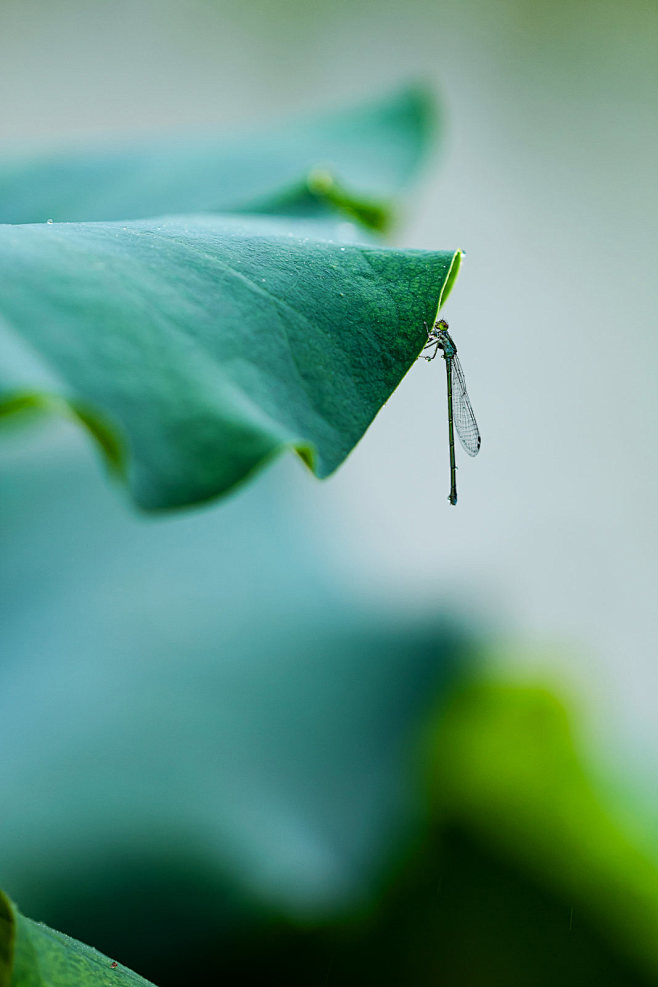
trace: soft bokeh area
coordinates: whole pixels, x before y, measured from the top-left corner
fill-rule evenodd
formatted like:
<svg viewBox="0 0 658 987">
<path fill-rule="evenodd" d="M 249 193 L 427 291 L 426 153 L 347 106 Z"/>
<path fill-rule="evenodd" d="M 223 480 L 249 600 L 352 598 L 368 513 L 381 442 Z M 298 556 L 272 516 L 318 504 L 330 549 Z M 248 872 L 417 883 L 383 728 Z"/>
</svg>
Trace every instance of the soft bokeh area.
<svg viewBox="0 0 658 987">
<path fill-rule="evenodd" d="M 465 252 L 461 273 L 443 313 L 455 337 L 483 440 L 477 460 L 458 453 L 459 505 L 450 505 L 444 362 L 416 364 L 338 473 L 320 483 L 290 455 L 222 502 L 166 517 L 139 515 L 105 474 L 89 439 L 68 423 L 3 428 L 0 439 L 2 646 L 0 884 L 29 915 L 100 947 L 163 987 L 232 979 L 296 984 L 599 985 L 652 984 L 658 976 L 658 774 L 656 361 L 655 310 L 657 6 L 646 2 L 343 0 L 332 4 L 255 0 L 0 0 L 0 146 L 20 150 L 167 134 L 252 132 L 291 117 L 374 98 L 412 79 L 430 86 L 441 108 L 441 141 L 390 238 L 396 245 Z"/>
</svg>

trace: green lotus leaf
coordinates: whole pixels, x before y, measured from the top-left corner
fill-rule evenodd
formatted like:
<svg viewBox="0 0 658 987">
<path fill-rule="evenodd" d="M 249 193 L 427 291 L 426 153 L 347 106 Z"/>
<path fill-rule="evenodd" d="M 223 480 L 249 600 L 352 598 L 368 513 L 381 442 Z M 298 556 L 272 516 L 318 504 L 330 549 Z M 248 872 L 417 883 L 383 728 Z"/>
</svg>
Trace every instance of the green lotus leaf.
<svg viewBox="0 0 658 987">
<path fill-rule="evenodd" d="M 94 949 L 44 925 L 24 917 L 4 894 L 0 891 L 0 987 L 98 987 L 102 984 L 114 987 L 148 987 L 150 982 Z"/>
<path fill-rule="evenodd" d="M 320 478 L 338 468 L 415 360 L 426 337 L 424 322 L 430 323 L 451 288 L 459 266 L 460 253 L 405 250 L 332 239 L 327 224 L 259 217 L 195 216 L 123 223 L 48 224 L 0 227 L 0 410 L 10 411 L 41 404 L 66 410 L 88 426 L 113 464 L 125 474 L 135 501 L 145 508 L 167 508 L 195 503 L 228 492 L 283 449 L 294 449 Z"/>
</svg>

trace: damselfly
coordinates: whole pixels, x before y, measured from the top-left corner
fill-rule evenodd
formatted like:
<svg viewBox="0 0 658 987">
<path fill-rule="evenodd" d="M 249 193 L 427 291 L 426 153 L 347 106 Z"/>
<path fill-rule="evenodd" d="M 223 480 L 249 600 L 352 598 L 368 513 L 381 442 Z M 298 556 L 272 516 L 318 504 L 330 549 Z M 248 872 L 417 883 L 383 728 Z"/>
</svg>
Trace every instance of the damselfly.
<svg viewBox="0 0 658 987">
<path fill-rule="evenodd" d="M 463 448 L 471 456 L 476 456 L 480 449 L 481 437 L 467 392 L 463 371 L 457 355 L 457 349 L 448 331 L 448 324 L 442 320 L 437 322 L 428 333 L 428 339 L 421 355 L 428 361 L 433 360 L 440 349 L 446 364 L 447 380 L 448 416 L 451 486 L 448 500 L 453 505 L 457 504 L 456 470 L 453 421 Z M 433 348 L 430 356 L 424 354 Z"/>
</svg>

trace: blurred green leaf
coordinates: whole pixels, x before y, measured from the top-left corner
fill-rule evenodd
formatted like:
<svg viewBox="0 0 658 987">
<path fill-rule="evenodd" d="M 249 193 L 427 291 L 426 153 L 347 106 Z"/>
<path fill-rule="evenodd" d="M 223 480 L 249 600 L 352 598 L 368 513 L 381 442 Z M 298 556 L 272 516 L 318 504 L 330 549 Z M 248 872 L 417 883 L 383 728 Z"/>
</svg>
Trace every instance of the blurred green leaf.
<svg viewBox="0 0 658 987">
<path fill-rule="evenodd" d="M 584 758 L 573 720 L 548 690 L 486 679 L 455 686 L 464 649 L 447 626 L 365 609 L 331 576 L 319 538 L 338 538 L 328 517 L 315 529 L 299 504 L 291 465 L 284 462 L 223 508 L 151 520 L 134 515 L 106 488 L 76 434 L 73 451 L 45 434 L 40 455 L 15 437 L 0 449 L 1 608 L 0 787 L 3 793 L 0 863 L 7 889 L 28 911 L 125 960 L 161 985 L 210 984 L 239 975 L 243 983 L 261 983 L 269 970 L 294 987 L 308 983 L 309 968 L 349 987 L 374 977 L 384 985 L 504 987 L 647 987 L 654 982 L 656 861 Z M 438 699 L 429 748 L 418 740 Z M 431 778 L 429 805 L 418 782 L 422 770 Z"/>
<path fill-rule="evenodd" d="M 364 603 L 328 565 L 329 546 L 346 537 L 328 515 L 316 520 L 295 464 L 281 460 L 262 480 L 218 508 L 152 518 L 134 513 L 106 487 L 77 431 L 54 421 L 46 430 L 10 437 L 0 448 L 0 628 L 0 792 L 0 870 L 6 890 L 29 913 L 118 957 L 158 983 L 217 983 L 217 976 L 191 978 L 190 969 L 216 953 L 209 970 L 223 968 L 222 954 L 273 913 L 311 922 L 369 900 L 382 869 L 418 827 L 416 755 L 422 719 L 458 673 L 465 645 L 446 616 L 435 611 L 427 620 Z"/>
<path fill-rule="evenodd" d="M 0 223 L 33 223 L 53 221 L 126 220 L 172 213 L 258 211 L 315 215 L 329 205 L 375 229 L 385 228 L 391 221 L 393 199 L 414 175 L 434 136 L 434 107 L 431 97 L 422 89 L 406 88 L 378 102 L 277 128 L 256 137 L 228 140 L 186 137 L 164 139 L 122 151 L 114 148 L 12 158 L 5 152 L 0 163 Z"/>
<path fill-rule="evenodd" d="M 110 984 L 114 987 L 148 987 L 149 982 L 91 947 L 23 916 L 0 890 L 0 987 L 97 987 L 101 984 Z"/>
<path fill-rule="evenodd" d="M 447 714 L 437 719 L 431 774 L 432 798 L 441 819 L 470 833 L 472 837 L 550 893 L 563 899 L 578 922 L 594 927 L 622 955 L 627 955 L 645 976 L 658 977 L 658 857 L 655 840 L 643 837 L 639 819 L 629 820 L 609 796 L 595 768 L 584 755 L 575 724 L 558 697 L 546 688 L 485 678 L 463 687 L 449 705 Z"/>
<path fill-rule="evenodd" d="M 329 240 L 325 226 L 266 218 L 178 217 L 125 224 L 62 224 L 0 227 L 0 405 L 12 409 L 43 399 L 51 405 L 64 402 L 93 432 L 116 465 L 123 447 L 128 480 L 135 500 L 145 508 L 165 508 L 197 502 L 226 492 L 283 449 L 292 448 L 323 478 L 342 462 L 416 358 L 425 338 L 424 320 L 431 322 L 451 287 L 459 265 L 459 253 L 401 250 Z"/>
<path fill-rule="evenodd" d="M 495 681 L 487 671 L 459 684 L 451 696 L 444 696 L 430 732 L 430 756 L 424 765 L 430 784 L 425 830 L 383 878 L 369 909 L 354 910 L 323 925 L 304 926 L 284 922 L 256 929 L 257 956 L 238 941 L 230 954 L 225 945 L 218 961 L 225 977 L 239 969 L 249 983 L 259 983 L 271 968 L 291 987 L 307 984 L 309 969 L 322 971 L 328 981 L 347 987 L 373 982 L 389 987 L 439 985 L 446 987 L 647 987 L 655 987 L 658 880 L 655 841 L 642 841 L 638 818 L 628 819 L 624 807 L 611 800 L 602 776 L 584 756 L 575 723 L 555 693 L 517 681 Z"/>
</svg>

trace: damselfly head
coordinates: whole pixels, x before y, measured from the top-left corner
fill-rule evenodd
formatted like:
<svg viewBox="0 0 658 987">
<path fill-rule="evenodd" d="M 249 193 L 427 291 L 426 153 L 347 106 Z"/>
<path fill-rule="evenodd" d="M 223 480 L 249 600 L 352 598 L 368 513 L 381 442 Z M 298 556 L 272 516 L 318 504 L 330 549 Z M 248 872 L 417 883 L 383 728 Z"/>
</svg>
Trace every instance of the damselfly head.
<svg viewBox="0 0 658 987">
<path fill-rule="evenodd" d="M 457 352 L 457 348 L 452 339 L 448 331 L 448 323 L 444 320 L 438 320 L 435 324 L 431 332 L 431 338 L 438 346 L 442 351 L 445 357 L 450 358 L 454 357 Z"/>
<path fill-rule="evenodd" d="M 457 349 L 448 332 L 448 323 L 444 320 L 438 320 L 427 333 L 427 342 L 423 350 L 434 348 L 433 352 L 428 356 L 423 353 L 424 359 L 430 361 L 434 359 L 438 351 L 442 352 L 444 358 L 451 359 L 455 356 Z M 428 329 L 426 323 L 424 328 Z"/>
<path fill-rule="evenodd" d="M 448 328 L 448 323 L 443 320 L 435 322 L 431 329 L 427 330 L 428 338 L 428 342 L 436 342 L 441 340 L 445 336 L 445 332 Z M 427 329 L 427 324 L 425 324 L 425 328 Z"/>
</svg>

